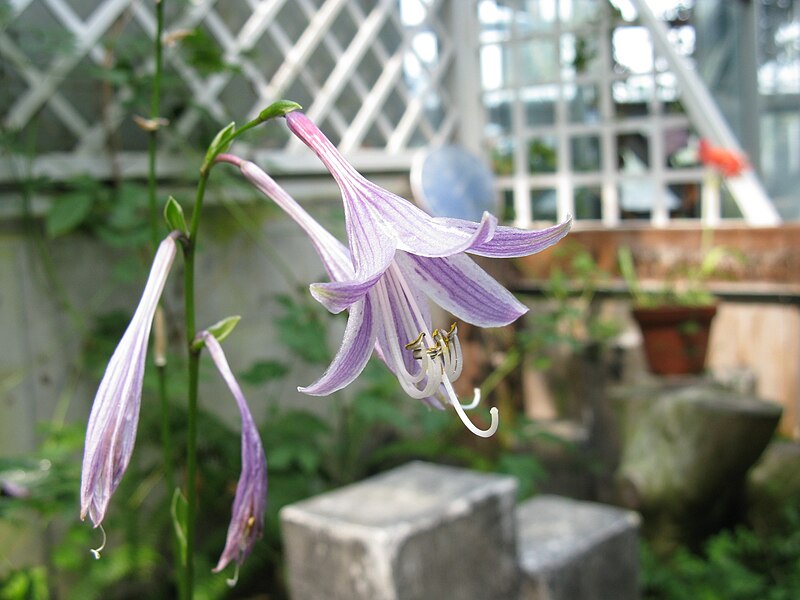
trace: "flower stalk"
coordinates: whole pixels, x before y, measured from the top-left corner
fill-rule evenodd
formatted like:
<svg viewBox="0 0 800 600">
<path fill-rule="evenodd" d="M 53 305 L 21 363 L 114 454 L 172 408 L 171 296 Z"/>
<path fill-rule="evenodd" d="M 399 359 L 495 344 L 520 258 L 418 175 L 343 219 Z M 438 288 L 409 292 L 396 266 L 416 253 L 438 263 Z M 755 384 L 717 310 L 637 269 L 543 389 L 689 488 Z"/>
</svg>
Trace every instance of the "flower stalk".
<svg viewBox="0 0 800 600">
<path fill-rule="evenodd" d="M 279 101 L 274 103 L 261 112 L 256 118 L 237 129 L 235 123 L 231 123 L 220 131 L 209 146 L 199 172 L 199 178 L 187 237 L 182 244 L 184 263 L 184 308 L 188 355 L 187 443 L 186 491 L 187 511 L 185 530 L 187 557 L 183 572 L 182 583 L 186 596 L 189 600 L 193 597 L 194 581 L 193 555 L 195 544 L 197 500 L 196 480 L 197 476 L 197 433 L 200 348 L 194 345 L 194 334 L 196 330 L 195 286 L 195 258 L 199 232 L 200 219 L 207 185 L 211 169 L 215 163 L 218 155 L 226 151 L 239 135 L 275 117 L 282 116 L 300 108 L 298 104 L 287 101 Z"/>
</svg>

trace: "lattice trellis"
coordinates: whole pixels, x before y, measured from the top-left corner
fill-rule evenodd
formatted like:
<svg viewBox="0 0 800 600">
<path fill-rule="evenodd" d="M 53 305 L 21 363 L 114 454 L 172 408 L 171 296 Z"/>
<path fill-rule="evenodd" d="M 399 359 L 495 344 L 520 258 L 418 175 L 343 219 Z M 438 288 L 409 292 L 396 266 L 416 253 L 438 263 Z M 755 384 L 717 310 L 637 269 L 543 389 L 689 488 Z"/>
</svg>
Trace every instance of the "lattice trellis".
<svg viewBox="0 0 800 600">
<path fill-rule="evenodd" d="M 165 88 L 162 114 L 171 121 L 162 138 L 161 174 L 180 171 L 188 146 L 200 150 L 218 128 L 233 120 L 244 122 L 277 98 L 297 100 L 354 161 L 377 168 L 408 165 L 413 148 L 450 139 L 459 117 L 449 86 L 456 59 L 451 19 L 452 3 L 444 0 L 170 0 L 167 4 L 167 32 L 193 30 L 195 37 L 165 49 Z M 143 172 L 146 135 L 134 125 L 132 115 L 149 113 L 149 78 L 153 68 L 150 48 L 156 27 L 153 0 L 9 0 L 0 27 L 0 112 L 4 129 L 17 135 L 35 155 L 34 172 L 61 178 L 85 171 L 100 177 L 118 173 L 135 175 Z M 262 130 L 253 147 L 284 169 L 308 170 L 317 163 L 276 125 Z M 13 178 L 13 168 L 0 164 L 0 181 Z M 472 5 L 465 2 L 458 10 L 470 10 Z"/>
</svg>

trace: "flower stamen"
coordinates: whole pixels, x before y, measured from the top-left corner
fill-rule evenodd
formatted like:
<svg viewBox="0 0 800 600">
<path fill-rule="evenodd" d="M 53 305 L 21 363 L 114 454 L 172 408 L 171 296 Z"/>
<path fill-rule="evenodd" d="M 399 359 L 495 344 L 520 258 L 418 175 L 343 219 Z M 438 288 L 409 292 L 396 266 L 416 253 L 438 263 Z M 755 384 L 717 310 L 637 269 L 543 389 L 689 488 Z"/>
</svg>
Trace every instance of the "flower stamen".
<svg viewBox="0 0 800 600">
<path fill-rule="evenodd" d="M 104 549 L 107 542 L 107 538 L 106 533 L 102 525 L 98 525 L 99 528 L 102 534 L 102 542 L 99 547 L 94 549 L 89 549 L 94 558 L 98 561 L 101 557 L 101 553 Z"/>
</svg>

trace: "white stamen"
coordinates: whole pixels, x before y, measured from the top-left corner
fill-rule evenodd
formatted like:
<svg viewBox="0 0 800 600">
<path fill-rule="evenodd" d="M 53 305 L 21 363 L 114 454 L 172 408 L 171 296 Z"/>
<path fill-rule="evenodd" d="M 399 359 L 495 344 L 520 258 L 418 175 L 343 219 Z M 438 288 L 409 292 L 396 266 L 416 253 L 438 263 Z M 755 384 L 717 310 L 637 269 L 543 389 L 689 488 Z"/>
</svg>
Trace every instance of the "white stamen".
<svg viewBox="0 0 800 600">
<path fill-rule="evenodd" d="M 460 404 L 464 410 L 471 410 L 477 407 L 480 402 L 481 398 L 481 393 L 479 388 L 474 388 L 474 394 L 473 401 L 468 404 Z"/>
<path fill-rule="evenodd" d="M 454 407 L 463 424 L 474 434 L 478 436 L 487 438 L 492 436 L 498 430 L 499 422 L 498 410 L 495 406 L 490 409 L 491 423 L 488 429 L 484 430 L 478 429 L 469 419 L 457 398 L 450 382 L 445 378 L 444 383 L 450 397 L 450 402 Z M 479 390 L 476 389 L 476 397 L 480 398 Z"/>
<path fill-rule="evenodd" d="M 238 582 L 240 567 L 238 561 L 235 566 L 233 577 L 226 579 L 226 584 L 231 588 L 235 587 Z"/>
<path fill-rule="evenodd" d="M 480 390 L 476 388 L 471 402 L 462 406 L 451 384 L 461 375 L 463 367 L 463 356 L 455 325 L 448 331 L 435 330 L 431 333 L 413 294 L 398 266 L 393 263 L 387 272 L 390 276 L 379 280 L 375 286 L 382 319 L 385 324 L 387 361 L 394 371 L 403 389 L 409 396 L 419 399 L 431 397 L 437 391 L 447 397 L 447 402 L 453 406 L 464 425 L 474 434 L 480 437 L 489 437 L 497 431 L 499 424 L 498 410 L 494 407 L 490 409 L 491 423 L 488 429 L 481 430 L 471 422 L 465 412 L 478 406 L 481 398 Z M 419 362 L 419 370 L 414 369 L 413 375 L 408 371 L 406 359 L 401 352 L 410 352 Z M 397 328 L 390 324 L 398 320 L 408 337 L 404 340 L 399 340 Z M 389 296 L 391 290 L 397 297 L 397 306 L 393 307 Z M 426 346 L 426 339 L 432 340 L 433 346 Z"/>
<path fill-rule="evenodd" d="M 98 525 L 99 528 L 102 534 L 102 543 L 98 548 L 94 549 L 90 549 L 90 551 L 96 560 L 99 560 L 101 557 L 101 553 L 104 549 L 106 545 L 107 539 L 106 533 L 102 525 Z"/>
</svg>

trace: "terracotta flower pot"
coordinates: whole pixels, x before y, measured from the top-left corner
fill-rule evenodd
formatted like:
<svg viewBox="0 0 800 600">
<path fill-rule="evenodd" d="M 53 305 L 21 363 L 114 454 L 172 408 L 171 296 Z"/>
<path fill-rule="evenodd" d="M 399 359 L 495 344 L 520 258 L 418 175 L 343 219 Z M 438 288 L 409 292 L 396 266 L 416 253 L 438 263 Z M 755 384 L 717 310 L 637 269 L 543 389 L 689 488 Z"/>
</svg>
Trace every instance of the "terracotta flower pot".
<svg viewBox="0 0 800 600">
<path fill-rule="evenodd" d="M 639 325 L 643 335 L 645 353 L 650 370 L 656 375 L 678 375 L 702 373 L 704 369 L 711 323 L 718 308 L 714 305 L 708 306 L 664 306 L 633 309 L 633 316 Z"/>
</svg>

